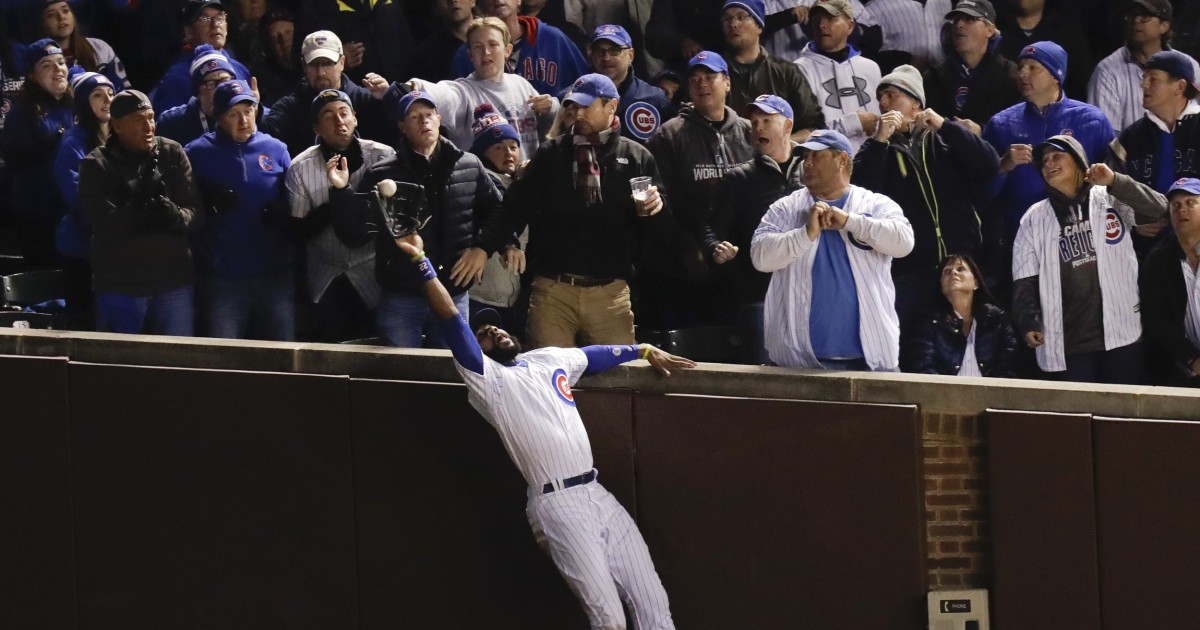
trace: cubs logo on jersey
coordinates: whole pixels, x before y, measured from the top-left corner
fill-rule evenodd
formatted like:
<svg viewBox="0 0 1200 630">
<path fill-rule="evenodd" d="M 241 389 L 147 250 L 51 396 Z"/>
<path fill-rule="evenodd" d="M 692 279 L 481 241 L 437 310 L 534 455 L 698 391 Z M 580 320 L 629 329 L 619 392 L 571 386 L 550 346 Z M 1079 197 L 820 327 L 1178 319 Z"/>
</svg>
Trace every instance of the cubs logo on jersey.
<svg viewBox="0 0 1200 630">
<path fill-rule="evenodd" d="M 623 123 L 625 127 L 633 137 L 639 140 L 646 141 L 657 131 L 661 123 L 661 114 L 654 106 L 646 102 L 639 101 L 632 104 L 626 109 Z"/>
<path fill-rule="evenodd" d="M 272 171 L 274 168 L 274 163 L 271 157 L 266 154 L 260 154 L 258 157 L 258 163 L 260 167 L 263 171 Z"/>
<path fill-rule="evenodd" d="M 576 405 L 570 385 L 569 379 L 565 371 L 561 368 L 554 371 L 551 378 L 552 382 L 552 386 L 557 396 L 565 403 L 573 407 Z"/>
<path fill-rule="evenodd" d="M 873 247 L 859 240 L 850 231 L 846 231 L 847 240 L 854 246 L 862 250 L 869 251 L 873 251 Z M 861 216 L 869 217 L 874 215 L 865 213 Z"/>
<path fill-rule="evenodd" d="M 1121 242 L 1125 236 L 1127 230 L 1125 225 L 1118 213 L 1111 209 L 1107 209 L 1105 217 L 1105 242 L 1110 245 L 1115 245 Z"/>
</svg>

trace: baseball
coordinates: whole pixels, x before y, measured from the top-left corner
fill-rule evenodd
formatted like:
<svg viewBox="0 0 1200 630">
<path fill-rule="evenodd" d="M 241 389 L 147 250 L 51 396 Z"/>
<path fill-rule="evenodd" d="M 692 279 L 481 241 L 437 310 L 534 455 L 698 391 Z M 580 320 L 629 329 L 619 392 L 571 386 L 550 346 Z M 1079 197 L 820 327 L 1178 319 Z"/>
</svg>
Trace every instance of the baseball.
<svg viewBox="0 0 1200 630">
<path fill-rule="evenodd" d="M 380 195 L 386 198 L 392 197 L 396 194 L 397 188 L 396 182 L 391 179 L 386 179 L 381 181 L 376 185 Z"/>
</svg>

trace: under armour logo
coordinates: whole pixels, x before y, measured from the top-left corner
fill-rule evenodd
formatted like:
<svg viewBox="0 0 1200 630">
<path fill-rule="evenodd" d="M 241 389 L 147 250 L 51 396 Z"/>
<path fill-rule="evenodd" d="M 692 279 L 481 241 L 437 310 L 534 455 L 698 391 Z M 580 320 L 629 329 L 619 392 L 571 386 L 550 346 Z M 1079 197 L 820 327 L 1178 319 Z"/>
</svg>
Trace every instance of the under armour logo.
<svg viewBox="0 0 1200 630">
<path fill-rule="evenodd" d="M 838 88 L 836 76 L 821 84 L 827 93 L 825 101 L 825 106 L 842 110 L 841 99 L 850 96 L 856 96 L 858 101 L 858 106 L 863 107 L 871 102 L 871 98 L 869 94 L 866 90 L 867 86 L 866 80 L 857 76 L 853 77 L 854 87 L 848 87 Z"/>
</svg>

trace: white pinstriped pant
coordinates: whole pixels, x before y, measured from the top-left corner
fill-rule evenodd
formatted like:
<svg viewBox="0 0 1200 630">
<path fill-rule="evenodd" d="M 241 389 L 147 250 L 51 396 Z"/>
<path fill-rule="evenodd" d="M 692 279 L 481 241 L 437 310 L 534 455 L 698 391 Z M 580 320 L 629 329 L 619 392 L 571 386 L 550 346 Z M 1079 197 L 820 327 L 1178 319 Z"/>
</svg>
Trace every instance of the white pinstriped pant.
<svg viewBox="0 0 1200 630">
<path fill-rule="evenodd" d="M 538 544 L 547 551 L 583 606 L 593 629 L 622 630 L 626 627 L 622 600 L 629 606 L 634 630 L 674 630 L 667 595 L 655 570 L 646 545 L 634 521 L 613 496 L 596 481 L 547 494 L 540 494 L 540 488 L 532 488 L 527 507 L 527 516 Z"/>
</svg>

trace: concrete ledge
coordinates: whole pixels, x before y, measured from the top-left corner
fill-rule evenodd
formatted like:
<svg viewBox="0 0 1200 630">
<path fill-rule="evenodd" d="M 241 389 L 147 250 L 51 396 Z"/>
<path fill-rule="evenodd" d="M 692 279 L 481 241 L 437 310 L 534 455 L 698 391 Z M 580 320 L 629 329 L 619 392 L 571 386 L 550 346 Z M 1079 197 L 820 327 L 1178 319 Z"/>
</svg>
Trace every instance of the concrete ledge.
<svg viewBox="0 0 1200 630">
<path fill-rule="evenodd" d="M 639 360 L 581 381 L 582 388 L 622 388 L 654 393 L 918 405 L 927 413 L 976 414 L 988 408 L 1070 413 L 1088 413 L 1112 417 L 1200 420 L 1200 391 L 1163 387 L 1098 385 L 1009 379 L 991 379 L 888 373 L 833 372 L 705 363 L 693 370 L 680 370 L 664 379 Z M 460 382 L 448 351 L 319 344 L 287 343 L 35 330 L 0 329 L 0 355 L 59 357 L 90 363 L 335 375 L 374 379 L 437 382 Z"/>
</svg>

